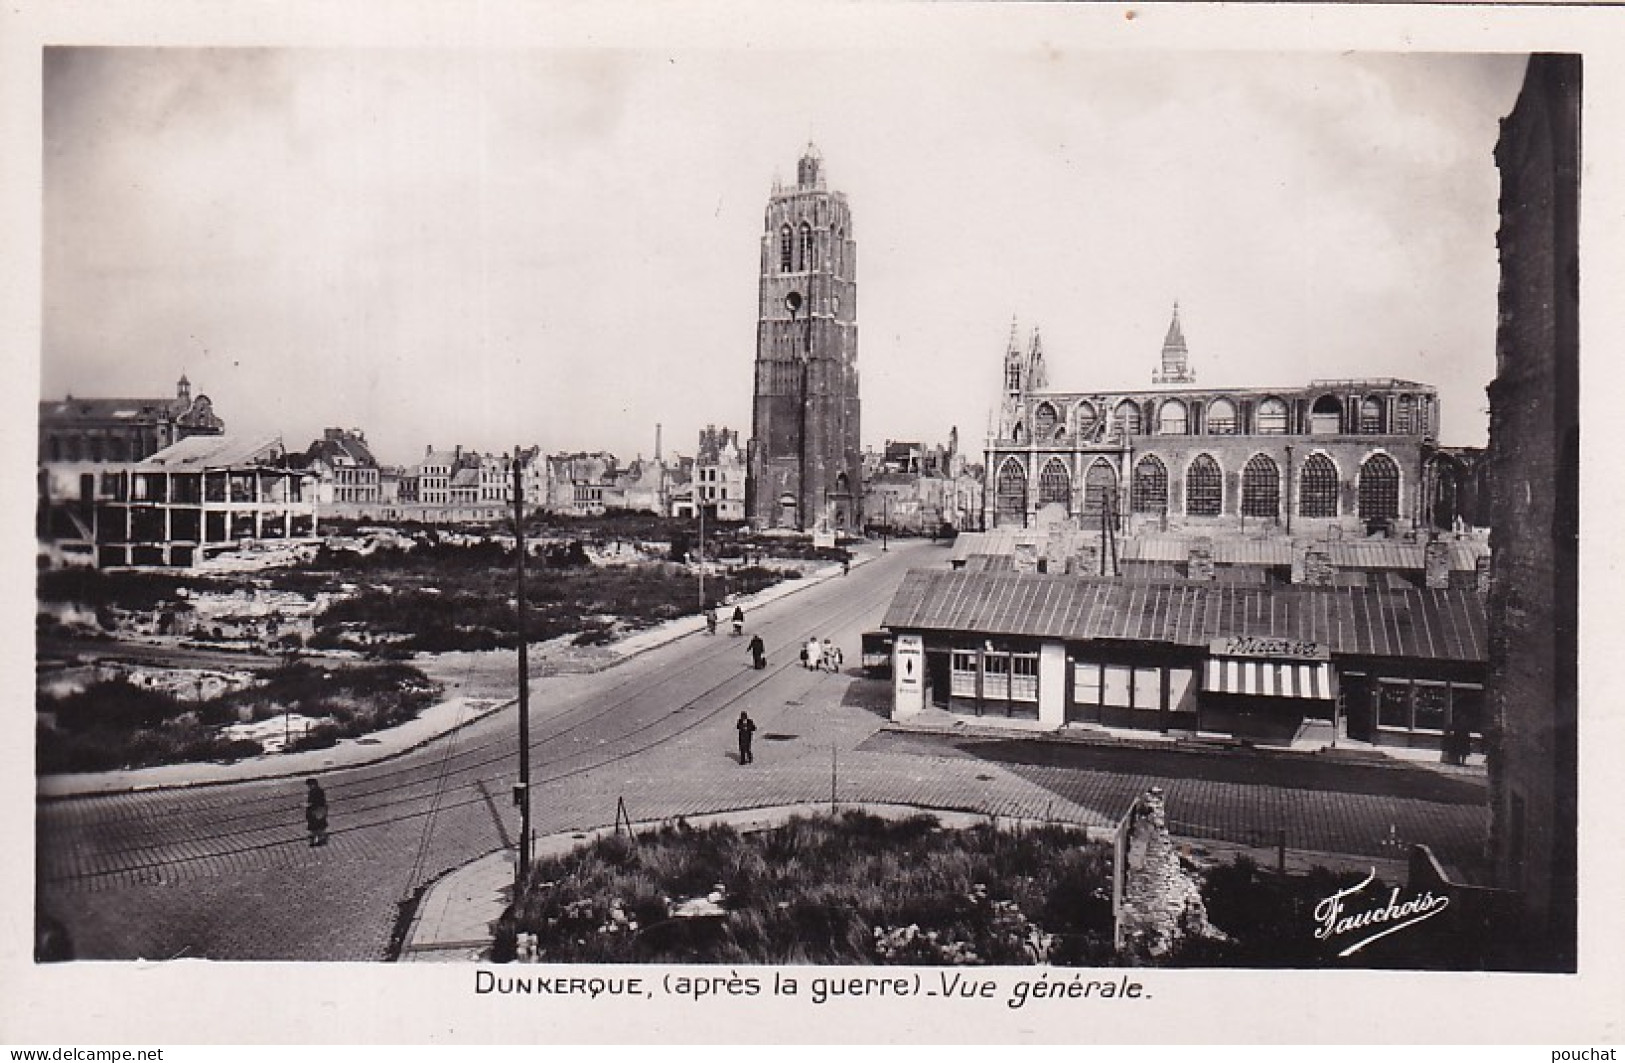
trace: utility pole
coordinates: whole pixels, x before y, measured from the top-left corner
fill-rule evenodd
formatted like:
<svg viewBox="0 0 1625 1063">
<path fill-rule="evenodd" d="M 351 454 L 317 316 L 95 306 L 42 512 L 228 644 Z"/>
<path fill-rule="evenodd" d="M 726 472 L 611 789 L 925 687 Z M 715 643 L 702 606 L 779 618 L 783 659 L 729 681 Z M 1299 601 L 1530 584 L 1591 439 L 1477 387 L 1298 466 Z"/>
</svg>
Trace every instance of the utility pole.
<svg viewBox="0 0 1625 1063">
<path fill-rule="evenodd" d="M 699 482 L 700 472 L 696 462 L 694 472 L 693 489 L 699 521 L 698 570 L 699 606 L 702 614 L 706 608 L 705 585 L 705 542 L 703 490 Z"/>
<path fill-rule="evenodd" d="M 524 505 L 521 449 L 516 446 L 514 454 L 513 482 L 514 494 L 514 524 L 516 540 L 517 608 L 516 622 L 518 641 L 519 780 L 515 788 L 515 800 L 520 810 L 520 834 L 514 897 L 517 904 L 530 865 L 531 853 L 531 803 L 530 799 L 528 653 L 526 627 Z"/>
</svg>

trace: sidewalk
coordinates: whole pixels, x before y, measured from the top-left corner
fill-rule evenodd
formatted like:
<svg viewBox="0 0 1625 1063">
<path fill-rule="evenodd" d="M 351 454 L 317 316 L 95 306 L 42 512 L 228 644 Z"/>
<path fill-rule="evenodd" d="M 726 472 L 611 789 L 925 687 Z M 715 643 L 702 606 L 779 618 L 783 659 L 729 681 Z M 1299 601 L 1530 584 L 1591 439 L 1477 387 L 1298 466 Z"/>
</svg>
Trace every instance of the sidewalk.
<svg viewBox="0 0 1625 1063">
<path fill-rule="evenodd" d="M 270 754 L 234 762 L 197 762 L 103 772 L 48 775 L 37 778 L 37 797 L 47 799 L 206 786 L 288 778 L 370 765 L 409 753 L 453 731 L 515 705 L 517 699 L 468 698 L 454 697 L 424 710 L 416 718 L 388 730 L 341 741 L 327 749 Z M 603 671 L 650 650 L 705 630 L 703 615 L 681 617 L 598 648 L 590 655 L 573 652 L 571 636 L 532 645 L 530 665 L 533 676 Z M 796 580 L 786 580 L 736 601 L 748 609 L 769 603 L 841 574 L 839 564 L 827 563 Z M 867 559 L 861 555 L 853 555 L 854 567 Z"/>
</svg>

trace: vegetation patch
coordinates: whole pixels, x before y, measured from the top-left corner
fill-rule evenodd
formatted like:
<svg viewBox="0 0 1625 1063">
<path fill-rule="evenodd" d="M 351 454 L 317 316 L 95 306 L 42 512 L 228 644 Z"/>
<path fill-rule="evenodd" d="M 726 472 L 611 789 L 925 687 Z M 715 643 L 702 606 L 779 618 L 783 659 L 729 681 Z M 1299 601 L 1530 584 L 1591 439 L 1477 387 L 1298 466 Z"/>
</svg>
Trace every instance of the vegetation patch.
<svg viewBox="0 0 1625 1063">
<path fill-rule="evenodd" d="M 517 648 L 518 617 L 513 547 L 494 540 L 470 544 L 435 542 L 408 549 L 389 547 L 366 552 L 325 549 L 314 561 L 280 578 L 291 583 L 332 584 L 341 580 L 361 584 L 357 591 L 334 602 L 318 619 L 311 647 L 379 653 L 442 652 Z M 622 634 L 700 611 L 697 576 L 685 566 L 669 562 L 592 566 L 578 541 L 543 546 L 527 569 L 526 633 L 533 643 L 577 632 L 587 644 L 609 641 Z M 724 582 L 713 577 L 709 587 L 724 586 L 730 594 L 749 594 L 787 578 L 800 577 L 799 571 L 745 566 L 730 569 Z"/>
<path fill-rule="evenodd" d="M 608 836 L 534 867 L 522 896 L 498 930 L 492 957 L 502 962 L 523 956 L 549 962 L 651 962 L 871 964 L 1098 964 L 1112 959 L 1111 846 L 1089 840 L 1081 830 L 1055 825 L 1010 831 L 985 824 L 964 830 L 946 830 L 929 814 L 895 821 L 860 812 L 797 817 L 772 830 L 744 835 L 725 824 L 696 830 L 680 823 L 635 836 Z"/>
<path fill-rule="evenodd" d="M 286 711 L 325 719 L 290 748 L 315 748 L 403 723 L 434 702 L 439 689 L 414 668 L 398 664 L 367 665 L 326 670 L 306 662 L 297 662 L 266 673 L 257 686 L 199 701 L 133 684 L 123 679 L 104 681 L 65 695 L 38 694 L 37 771 L 42 774 L 108 770 L 184 762 L 230 760 L 262 754 L 259 742 L 224 737 L 222 730 L 227 724 L 272 718 Z"/>
</svg>

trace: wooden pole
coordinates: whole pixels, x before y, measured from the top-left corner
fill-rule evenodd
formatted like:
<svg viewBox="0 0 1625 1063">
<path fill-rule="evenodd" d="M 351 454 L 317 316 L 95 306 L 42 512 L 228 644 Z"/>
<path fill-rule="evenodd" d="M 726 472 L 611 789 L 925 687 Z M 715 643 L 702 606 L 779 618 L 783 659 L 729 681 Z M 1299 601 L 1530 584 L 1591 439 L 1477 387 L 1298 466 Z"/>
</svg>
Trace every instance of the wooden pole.
<svg viewBox="0 0 1625 1063">
<path fill-rule="evenodd" d="M 521 826 L 514 899 L 516 904 L 530 865 L 531 853 L 531 803 L 530 799 L 528 653 L 526 626 L 524 503 L 521 448 L 515 447 L 513 468 L 514 520 L 516 542 L 517 612 L 516 622 L 518 645 L 519 778 L 517 795 L 520 808 Z"/>
</svg>

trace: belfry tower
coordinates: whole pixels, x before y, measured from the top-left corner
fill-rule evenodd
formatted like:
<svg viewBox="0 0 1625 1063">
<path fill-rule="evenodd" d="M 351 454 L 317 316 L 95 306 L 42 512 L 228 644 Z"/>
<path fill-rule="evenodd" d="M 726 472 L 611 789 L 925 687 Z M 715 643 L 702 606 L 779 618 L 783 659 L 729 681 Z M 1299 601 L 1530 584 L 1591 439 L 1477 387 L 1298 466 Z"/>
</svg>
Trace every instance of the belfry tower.
<svg viewBox="0 0 1625 1063">
<path fill-rule="evenodd" d="M 854 240 L 850 213 L 844 194 L 827 191 L 819 152 L 810 144 L 798 163 L 795 185 L 775 184 L 767 204 L 761 252 L 752 438 L 749 444 L 746 507 L 752 527 L 860 532 L 863 527 Z"/>
<path fill-rule="evenodd" d="M 1160 370 L 1153 372 L 1152 384 L 1186 384 L 1195 382 L 1195 375 L 1189 364 L 1189 355 L 1179 315 L 1179 305 L 1177 299 L 1173 306 L 1172 318 L 1162 350 Z"/>
</svg>

